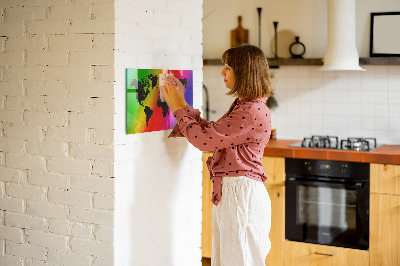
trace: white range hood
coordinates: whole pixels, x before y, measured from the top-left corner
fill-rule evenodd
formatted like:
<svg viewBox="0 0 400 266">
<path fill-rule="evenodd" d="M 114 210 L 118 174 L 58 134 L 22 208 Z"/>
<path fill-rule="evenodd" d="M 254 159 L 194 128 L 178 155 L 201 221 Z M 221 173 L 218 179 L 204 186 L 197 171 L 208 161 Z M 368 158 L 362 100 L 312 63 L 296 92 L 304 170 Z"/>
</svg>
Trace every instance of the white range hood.
<svg viewBox="0 0 400 266">
<path fill-rule="evenodd" d="M 354 70 L 361 71 L 366 71 L 359 66 L 359 57 L 356 46 L 356 21 L 355 17 L 356 11 L 355 6 L 356 8 L 355 0 L 328 0 L 328 41 L 323 64 L 320 70 L 327 71 Z"/>
</svg>

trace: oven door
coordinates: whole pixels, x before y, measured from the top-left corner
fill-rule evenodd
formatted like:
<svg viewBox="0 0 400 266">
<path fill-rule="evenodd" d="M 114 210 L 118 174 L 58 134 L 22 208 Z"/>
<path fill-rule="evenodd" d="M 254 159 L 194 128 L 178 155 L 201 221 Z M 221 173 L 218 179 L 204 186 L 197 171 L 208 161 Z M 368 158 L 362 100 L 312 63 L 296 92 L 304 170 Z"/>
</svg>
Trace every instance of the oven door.
<svg viewBox="0 0 400 266">
<path fill-rule="evenodd" d="M 317 179 L 310 181 L 310 178 L 286 177 L 286 201 L 285 212 L 286 218 L 285 229 L 286 239 L 296 241 L 352 248 L 367 250 L 369 246 L 369 187 L 368 183 L 354 183 L 323 181 Z"/>
</svg>

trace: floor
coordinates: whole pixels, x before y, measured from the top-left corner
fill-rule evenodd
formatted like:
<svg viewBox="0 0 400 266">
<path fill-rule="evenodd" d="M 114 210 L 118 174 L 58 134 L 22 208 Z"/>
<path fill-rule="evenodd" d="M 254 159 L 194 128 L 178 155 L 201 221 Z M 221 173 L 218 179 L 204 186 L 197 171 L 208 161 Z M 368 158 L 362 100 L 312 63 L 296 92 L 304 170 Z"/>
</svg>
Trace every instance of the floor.
<svg viewBox="0 0 400 266">
<path fill-rule="evenodd" d="M 211 266 L 211 259 L 209 258 L 204 258 L 203 256 L 202 261 L 202 266 Z"/>
</svg>

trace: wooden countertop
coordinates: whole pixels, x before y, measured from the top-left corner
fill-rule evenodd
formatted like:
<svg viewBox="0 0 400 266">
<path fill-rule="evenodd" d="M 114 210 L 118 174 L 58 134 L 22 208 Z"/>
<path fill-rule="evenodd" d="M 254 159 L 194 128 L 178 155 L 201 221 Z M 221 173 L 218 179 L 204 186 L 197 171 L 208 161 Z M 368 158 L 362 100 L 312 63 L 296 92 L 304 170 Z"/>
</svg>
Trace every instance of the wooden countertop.
<svg viewBox="0 0 400 266">
<path fill-rule="evenodd" d="M 400 164 L 400 145 L 383 145 L 369 152 L 363 151 L 341 150 L 311 148 L 291 147 L 289 145 L 302 141 L 300 140 L 270 140 L 264 151 L 264 156 L 270 156 L 292 158 L 294 158 L 324 160 L 343 161 L 390 164 Z"/>
</svg>

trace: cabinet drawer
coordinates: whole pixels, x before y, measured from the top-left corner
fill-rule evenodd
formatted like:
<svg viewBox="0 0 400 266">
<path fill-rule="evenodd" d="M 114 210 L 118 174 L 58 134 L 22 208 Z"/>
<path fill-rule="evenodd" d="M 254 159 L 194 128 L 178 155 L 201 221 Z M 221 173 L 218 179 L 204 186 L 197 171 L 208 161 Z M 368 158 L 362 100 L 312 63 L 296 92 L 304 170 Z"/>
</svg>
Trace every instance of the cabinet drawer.
<svg viewBox="0 0 400 266">
<path fill-rule="evenodd" d="M 344 266 L 348 265 L 357 266 L 362 266 L 369 265 L 369 253 L 368 251 L 345 248 L 313 244 L 290 241 L 285 240 L 285 266 L 333 266 L 341 265 Z"/>
</svg>

